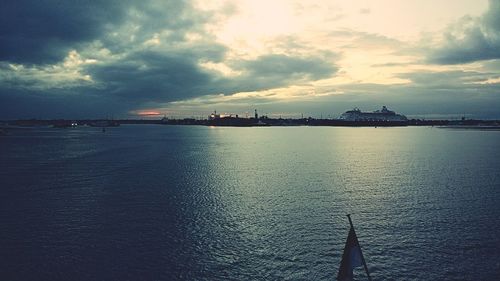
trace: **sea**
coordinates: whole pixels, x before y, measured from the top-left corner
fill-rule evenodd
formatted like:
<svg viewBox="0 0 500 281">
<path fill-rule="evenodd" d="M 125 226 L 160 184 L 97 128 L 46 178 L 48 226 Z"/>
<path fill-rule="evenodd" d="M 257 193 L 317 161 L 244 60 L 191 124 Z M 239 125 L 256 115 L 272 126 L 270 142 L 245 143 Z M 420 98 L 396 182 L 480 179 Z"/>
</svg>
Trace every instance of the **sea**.
<svg viewBox="0 0 500 281">
<path fill-rule="evenodd" d="M 500 131 L 490 131 L 428 127 L 361 128 L 355 127 L 255 127 L 250 128 L 152 125 L 123 125 L 103 131 L 99 128 L 28 128 L 13 130 L 0 137 L 0 280 L 336 280 L 349 228 L 347 213 L 351 216 L 368 269 L 373 280 L 500 280 Z M 354 280 L 368 280 L 363 267 L 354 268 Z"/>
</svg>

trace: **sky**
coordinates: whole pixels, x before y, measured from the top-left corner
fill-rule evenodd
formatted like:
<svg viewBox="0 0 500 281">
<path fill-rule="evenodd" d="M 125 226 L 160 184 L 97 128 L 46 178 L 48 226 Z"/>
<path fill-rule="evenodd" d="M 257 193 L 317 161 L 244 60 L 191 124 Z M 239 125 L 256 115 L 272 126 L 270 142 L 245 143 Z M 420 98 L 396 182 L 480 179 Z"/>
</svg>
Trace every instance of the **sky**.
<svg viewBox="0 0 500 281">
<path fill-rule="evenodd" d="M 305 116 L 335 118 L 345 111 L 357 107 L 365 111 L 378 110 L 382 105 L 413 118 L 461 118 L 500 119 L 500 0 L 308 0 L 242 0 L 236 1 L 212 0 L 93 0 L 64 1 L 60 0 L 5 0 L 0 2 L 0 119 L 37 118 L 41 119 L 117 118 L 205 117 L 213 111 L 251 116 L 254 109 L 271 117 L 294 117 Z"/>
</svg>

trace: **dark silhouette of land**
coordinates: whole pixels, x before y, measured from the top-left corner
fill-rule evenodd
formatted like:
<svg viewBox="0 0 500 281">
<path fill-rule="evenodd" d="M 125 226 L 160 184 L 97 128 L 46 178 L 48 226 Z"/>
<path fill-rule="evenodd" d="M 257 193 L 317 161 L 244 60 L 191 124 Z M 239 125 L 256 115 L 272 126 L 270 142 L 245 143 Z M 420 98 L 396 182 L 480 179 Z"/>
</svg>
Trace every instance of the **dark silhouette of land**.
<svg viewBox="0 0 500 281">
<path fill-rule="evenodd" d="M 368 121 L 350 121 L 335 119 L 318 119 L 310 117 L 306 118 L 269 118 L 266 116 L 255 118 L 244 118 L 230 116 L 210 119 L 196 119 L 192 118 L 176 119 L 165 118 L 159 119 L 119 119 L 115 120 L 101 119 L 82 119 L 78 120 L 56 119 L 30 119 L 8 120 L 0 122 L 0 129 L 5 130 L 11 127 L 23 127 L 46 126 L 60 128 L 65 128 L 82 126 L 105 127 L 115 127 L 124 124 L 146 124 L 169 125 L 190 125 L 213 126 L 246 127 L 267 126 L 339 126 L 362 127 L 381 127 L 404 126 L 443 126 L 464 128 L 481 126 L 481 128 L 500 128 L 500 120 L 489 120 L 467 119 L 463 118 L 460 120 L 436 120 L 412 119 L 405 121 L 382 121 L 378 120 Z"/>
</svg>

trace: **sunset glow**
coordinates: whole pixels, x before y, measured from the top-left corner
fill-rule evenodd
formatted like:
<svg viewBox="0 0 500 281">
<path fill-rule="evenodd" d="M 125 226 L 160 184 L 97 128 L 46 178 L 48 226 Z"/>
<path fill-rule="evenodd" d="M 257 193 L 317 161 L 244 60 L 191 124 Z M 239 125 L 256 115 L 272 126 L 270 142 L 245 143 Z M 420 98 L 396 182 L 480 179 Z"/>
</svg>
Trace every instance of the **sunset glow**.
<svg viewBox="0 0 500 281">
<path fill-rule="evenodd" d="M 144 110 L 140 110 L 142 111 L 136 111 L 130 112 L 133 114 L 142 117 L 153 117 L 162 115 L 162 113 L 158 111 Z"/>
</svg>

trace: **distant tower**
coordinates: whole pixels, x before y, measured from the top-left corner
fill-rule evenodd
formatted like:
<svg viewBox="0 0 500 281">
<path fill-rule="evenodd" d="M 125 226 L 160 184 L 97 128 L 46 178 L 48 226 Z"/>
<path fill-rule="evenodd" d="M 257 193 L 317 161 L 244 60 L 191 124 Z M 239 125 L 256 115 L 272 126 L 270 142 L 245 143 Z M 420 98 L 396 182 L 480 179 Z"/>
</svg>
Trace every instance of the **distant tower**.
<svg viewBox="0 0 500 281">
<path fill-rule="evenodd" d="M 257 109 L 255 109 L 255 116 L 254 114 L 256 120 L 257 118 L 258 120 L 258 116 Z"/>
</svg>

